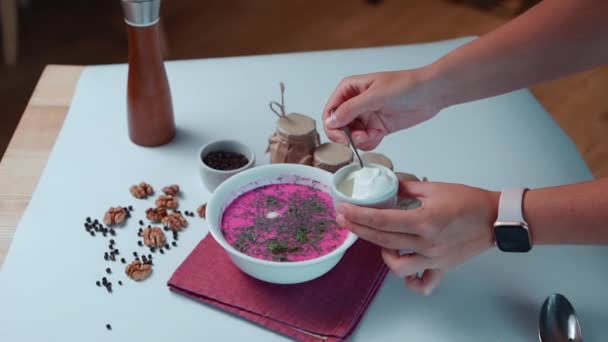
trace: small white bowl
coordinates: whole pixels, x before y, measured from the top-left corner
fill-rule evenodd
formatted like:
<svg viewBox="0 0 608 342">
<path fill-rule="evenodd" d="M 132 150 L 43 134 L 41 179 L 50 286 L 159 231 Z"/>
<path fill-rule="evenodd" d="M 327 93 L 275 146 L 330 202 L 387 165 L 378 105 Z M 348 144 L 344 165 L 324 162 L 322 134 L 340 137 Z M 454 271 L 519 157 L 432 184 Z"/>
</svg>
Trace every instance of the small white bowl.
<svg viewBox="0 0 608 342">
<path fill-rule="evenodd" d="M 235 140 L 215 140 L 206 144 L 200 149 L 198 154 L 199 166 L 199 172 L 203 183 L 208 190 L 208 191 L 213 192 L 222 182 L 240 172 L 253 167 L 255 164 L 255 154 L 247 145 Z M 244 166 L 240 168 L 232 170 L 219 170 L 210 167 L 204 163 L 203 159 L 209 152 L 220 151 L 239 153 L 243 155 L 248 159 L 248 163 Z"/>
<path fill-rule="evenodd" d="M 391 188 L 387 190 L 387 192 L 375 198 L 361 199 L 355 199 L 343 193 L 339 190 L 339 186 L 346 177 L 353 171 L 360 168 L 360 164 L 350 164 L 338 170 L 333 176 L 332 183 L 332 195 L 334 202 L 334 206 L 337 207 L 340 203 L 345 202 L 351 203 L 360 206 L 383 209 L 388 209 L 396 207 L 398 199 L 398 193 L 399 183 L 396 174 L 391 170 L 383 165 L 371 163 L 366 163 L 366 165 L 371 165 L 384 170 L 391 178 Z"/>
<path fill-rule="evenodd" d="M 341 259 L 346 251 L 357 239 L 356 235 L 350 232 L 344 242 L 332 252 L 310 260 L 291 262 L 278 262 L 259 259 L 245 254 L 232 247 L 225 239 L 221 231 L 221 223 L 224 211 L 230 204 L 235 199 L 246 192 L 265 185 L 283 183 L 295 183 L 311 186 L 329 193 L 331 190 L 332 174 L 326 171 L 309 166 L 294 164 L 271 164 L 247 170 L 232 177 L 220 185 L 211 196 L 207 206 L 207 214 L 206 218 L 211 235 L 226 251 L 235 265 L 243 271 L 253 277 L 267 282 L 281 284 L 291 284 L 305 282 L 319 277 L 331 270 Z"/>
</svg>

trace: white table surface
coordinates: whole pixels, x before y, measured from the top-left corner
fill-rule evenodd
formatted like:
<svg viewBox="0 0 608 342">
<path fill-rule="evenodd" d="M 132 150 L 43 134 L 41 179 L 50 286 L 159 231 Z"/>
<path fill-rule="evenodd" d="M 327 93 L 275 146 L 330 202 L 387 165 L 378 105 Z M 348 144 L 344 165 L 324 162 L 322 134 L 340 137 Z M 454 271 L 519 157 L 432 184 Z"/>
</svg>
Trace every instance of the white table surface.
<svg viewBox="0 0 608 342">
<path fill-rule="evenodd" d="M 122 65 L 88 67 L 82 74 L 73 103 L 37 189 L 17 229 L 10 251 L 0 274 L 0 341 L 184 341 L 225 340 L 282 341 L 286 338 L 250 323 L 170 292 L 165 285 L 171 274 L 208 230 L 203 221 L 193 220 L 176 247 L 161 257 L 157 252 L 153 277 L 136 285 L 122 274 L 122 263 L 111 264 L 115 292 L 110 295 L 94 284 L 108 266 L 102 257 L 107 243 L 86 234 L 81 224 L 86 216 L 101 217 L 106 208 L 114 204 L 135 205 L 134 220 L 115 237 L 124 257 L 136 249 L 137 222 L 151 202 L 131 199 L 128 186 L 143 179 L 158 187 L 177 182 L 186 190 L 182 208 L 192 210 L 209 198 L 197 175 L 197 149 L 211 139 L 231 137 L 240 139 L 254 147 L 260 164 L 268 161 L 263 153 L 275 120 L 266 103 L 278 97 L 278 81 L 286 82 L 286 109 L 319 118 L 326 99 L 342 77 L 352 74 L 415 67 L 430 62 L 469 39 L 462 39 L 419 45 L 263 56 L 167 62 L 179 134 L 173 144 L 153 149 L 136 147 L 127 138 L 125 97 L 127 67 Z M 536 247 L 530 254 L 512 255 L 489 252 L 450 272 L 434 296 L 423 297 L 406 290 L 399 279 L 389 276 L 352 339 L 356 341 L 534 341 L 536 337 L 538 309 L 546 296 L 557 291 L 569 297 L 579 312 L 587 342 L 608 339 L 608 249 L 599 247 Z M 494 189 L 513 184 L 540 187 L 586 180 L 593 178 L 570 140 L 527 90 L 447 109 L 431 121 L 387 138 L 377 150 L 391 156 L 397 169 L 437 180 L 462 183 Z M 105 323 L 112 323 L 113 331 L 106 331 Z M 121 278 L 126 286 L 115 284 Z"/>
</svg>

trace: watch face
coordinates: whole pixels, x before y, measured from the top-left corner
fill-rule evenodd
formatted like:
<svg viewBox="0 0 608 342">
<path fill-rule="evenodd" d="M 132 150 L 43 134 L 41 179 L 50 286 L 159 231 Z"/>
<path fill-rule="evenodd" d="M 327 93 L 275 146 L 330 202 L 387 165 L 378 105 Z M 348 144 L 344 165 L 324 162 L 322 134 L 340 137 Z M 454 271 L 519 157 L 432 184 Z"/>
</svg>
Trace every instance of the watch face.
<svg viewBox="0 0 608 342">
<path fill-rule="evenodd" d="M 499 249 L 505 252 L 528 252 L 532 249 L 529 233 L 527 229 L 520 225 L 497 225 L 495 228 L 495 233 L 496 243 Z"/>
</svg>

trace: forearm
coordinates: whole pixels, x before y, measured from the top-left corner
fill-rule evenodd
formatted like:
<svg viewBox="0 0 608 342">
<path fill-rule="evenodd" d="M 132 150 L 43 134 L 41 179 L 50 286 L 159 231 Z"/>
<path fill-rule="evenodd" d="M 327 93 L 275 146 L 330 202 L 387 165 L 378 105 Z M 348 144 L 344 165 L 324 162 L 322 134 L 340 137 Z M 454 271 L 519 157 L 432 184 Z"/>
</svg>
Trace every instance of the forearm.
<svg viewBox="0 0 608 342">
<path fill-rule="evenodd" d="M 608 178 L 577 184 L 531 190 L 527 191 L 524 197 L 524 217 L 529 225 L 534 244 L 608 244 Z"/>
<path fill-rule="evenodd" d="M 433 95 L 433 99 L 444 107 L 500 94 L 572 73 L 580 71 L 608 62 L 608 0 L 545 0 L 524 14 L 499 28 L 457 49 L 425 68 L 425 74 L 432 78 L 432 88 L 428 91 Z"/>
</svg>

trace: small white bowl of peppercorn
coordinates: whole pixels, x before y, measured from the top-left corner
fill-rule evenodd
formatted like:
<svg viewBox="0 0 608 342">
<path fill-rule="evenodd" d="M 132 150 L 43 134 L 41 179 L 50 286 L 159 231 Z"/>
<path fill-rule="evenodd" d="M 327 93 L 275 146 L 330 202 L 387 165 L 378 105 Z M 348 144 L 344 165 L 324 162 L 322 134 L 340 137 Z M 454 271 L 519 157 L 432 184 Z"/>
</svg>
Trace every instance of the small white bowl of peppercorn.
<svg viewBox="0 0 608 342">
<path fill-rule="evenodd" d="M 255 153 L 246 145 L 238 141 L 222 139 L 212 141 L 204 145 L 200 150 L 198 155 L 199 161 L 199 170 L 202 181 L 209 192 L 213 192 L 217 187 L 227 179 L 240 172 L 252 168 L 255 164 Z"/>
</svg>

